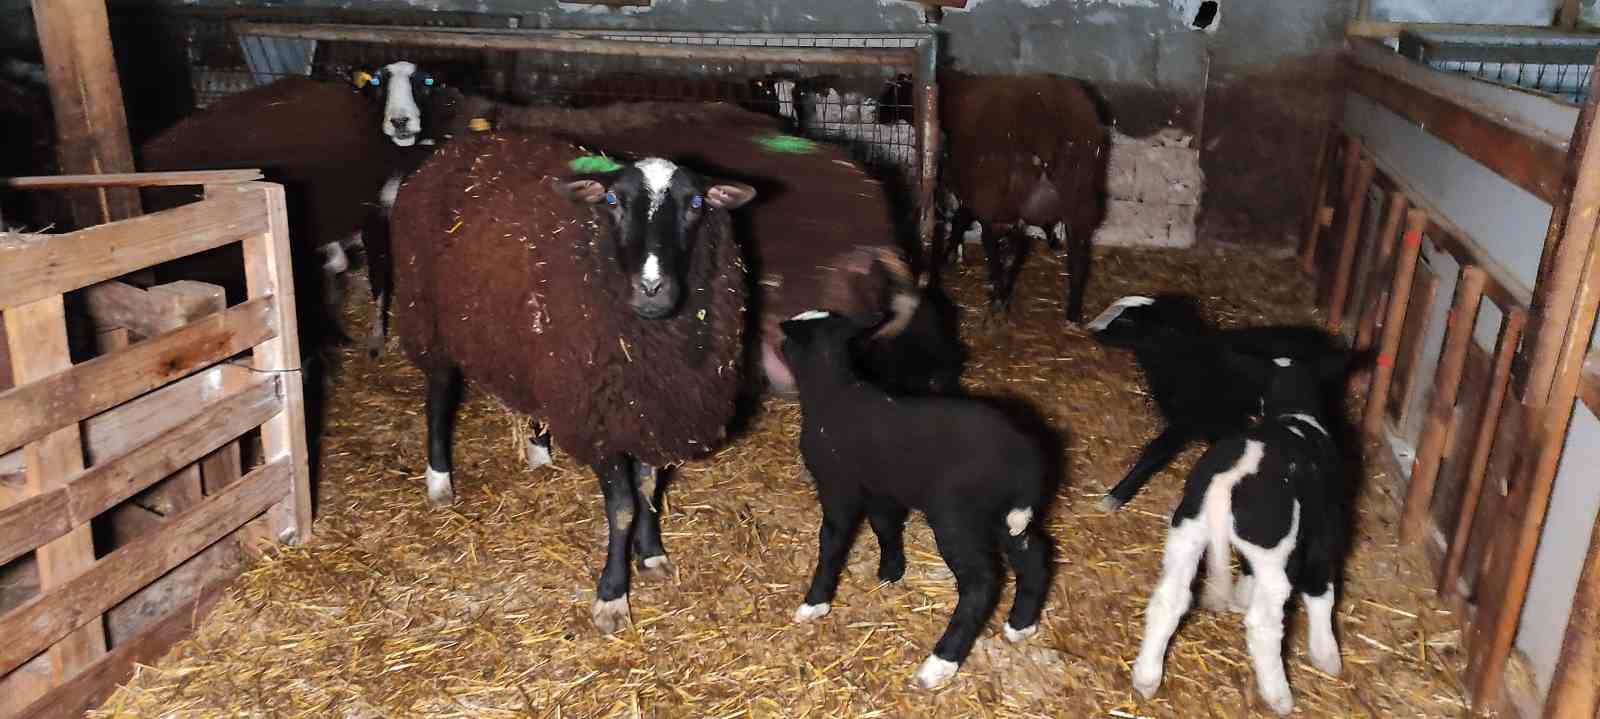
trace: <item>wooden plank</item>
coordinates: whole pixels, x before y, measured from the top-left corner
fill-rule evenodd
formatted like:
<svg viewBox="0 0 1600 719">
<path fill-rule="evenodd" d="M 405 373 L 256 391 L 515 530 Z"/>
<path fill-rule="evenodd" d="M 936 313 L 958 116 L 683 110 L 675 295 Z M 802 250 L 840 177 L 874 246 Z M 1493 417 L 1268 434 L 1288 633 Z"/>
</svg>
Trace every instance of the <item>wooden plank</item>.
<svg viewBox="0 0 1600 719">
<path fill-rule="evenodd" d="M 1404 217 L 1408 204 L 1407 194 L 1399 190 L 1390 190 L 1384 218 L 1381 223 L 1373 266 L 1373 272 L 1376 276 L 1370 281 L 1367 293 L 1359 309 L 1358 326 L 1354 344 L 1355 351 L 1362 352 L 1372 347 L 1383 302 L 1388 286 L 1382 280 L 1393 276 L 1394 247 L 1398 239 L 1400 224 Z"/>
<path fill-rule="evenodd" d="M 0 618 L 0 635 L 9 639 L 0 645 L 0 673 L 9 672 L 73 629 L 95 620 L 110 607 L 226 535 L 279 500 L 291 489 L 291 461 L 282 459 L 256 469 L 224 493 L 170 520 L 163 530 L 149 534 L 108 555 L 84 573 L 51 591 L 42 594 Z"/>
<path fill-rule="evenodd" d="M 51 491 L 33 496 L 14 506 L 0 510 L 0 564 L 78 527 L 148 486 L 190 464 L 271 418 L 282 409 L 277 378 L 263 375 L 250 386 L 237 393 L 203 407 L 193 415 L 193 420 L 167 431 L 146 444 L 72 475 Z"/>
<path fill-rule="evenodd" d="M 1542 712 L 1543 719 L 1594 719 L 1600 711 L 1600 663 L 1600 521 L 1592 529 L 1588 550 L 1579 579 L 1564 636 L 1563 644 Z"/>
<path fill-rule="evenodd" d="M 127 173 L 135 170 L 104 0 L 32 0 L 33 14 L 48 83 L 57 137 L 56 150 L 61 170 L 68 173 Z M 101 188 L 70 194 L 73 218 L 78 228 L 136 216 L 141 212 L 138 194 L 130 189 Z"/>
<path fill-rule="evenodd" d="M 1545 201 L 1554 204 L 1563 188 L 1563 154 L 1560 148 L 1500 122 L 1486 114 L 1354 63 L 1349 63 L 1348 80 L 1350 89 L 1371 99 L 1419 126 L 1509 181 Z"/>
<path fill-rule="evenodd" d="M 126 328 L 141 337 L 151 337 L 181 325 L 182 308 L 174 307 L 171 296 L 139 288 L 116 280 L 91 285 L 82 291 L 84 302 L 91 319 L 96 326 Z"/>
<path fill-rule="evenodd" d="M 1328 302 L 1326 324 L 1331 331 L 1338 332 L 1343 322 L 1346 301 L 1363 222 L 1367 196 L 1375 170 L 1374 160 L 1363 156 L 1358 162 L 1355 176 L 1346 199 L 1345 219 L 1336 258 L 1336 262 Z"/>
<path fill-rule="evenodd" d="M 248 383 L 257 374 L 234 364 L 224 363 L 212 367 L 84 420 L 81 424 L 89 463 L 93 465 L 125 453 L 178 426 L 192 417 L 196 407 L 201 407 Z"/>
<path fill-rule="evenodd" d="M 1327 190 L 1338 147 L 1342 134 L 1335 128 L 1330 128 L 1316 166 L 1314 190 L 1307 216 L 1300 252 L 1304 271 L 1309 272 L 1315 271 L 1319 242 L 1323 224 L 1322 220 L 1325 210 L 1331 211 L 1331 207 L 1327 204 Z"/>
<path fill-rule="evenodd" d="M 1442 23 L 1387 21 L 1359 18 L 1346 23 L 1346 36 L 1356 38 L 1367 38 L 1379 40 L 1397 38 L 1401 32 L 1408 29 L 1447 33 L 1481 33 L 1499 35 L 1514 35 L 1528 37 L 1555 36 L 1562 34 L 1552 28 L 1509 25 Z"/>
<path fill-rule="evenodd" d="M 233 169 L 229 170 L 202 170 L 74 175 L 37 176 L 0 178 L 0 186 L 24 190 L 53 190 L 92 187 L 134 187 L 197 186 L 249 182 L 261 179 L 263 175 L 259 169 Z"/>
<path fill-rule="evenodd" d="M 1389 396 L 1388 414 L 1398 426 L 1406 419 L 1411 393 L 1412 381 L 1416 379 L 1432 305 L 1440 283 L 1439 277 L 1430 270 L 1424 270 L 1416 278 L 1417 285 L 1412 290 L 1412 311 L 1408 311 L 1402 329 L 1401 341 L 1396 353 L 1394 363 L 1393 388 Z"/>
<path fill-rule="evenodd" d="M 293 491 L 269 513 L 266 525 L 274 542 L 295 543 L 306 541 L 310 537 L 312 516 L 302 380 L 299 368 L 300 350 L 295 322 L 296 310 L 284 189 L 277 184 L 255 183 L 248 185 L 207 189 L 207 197 L 220 193 L 247 194 L 266 204 L 270 228 L 268 232 L 246 239 L 244 249 L 247 291 L 252 298 L 271 294 L 276 298 L 276 326 L 281 329 L 276 338 L 262 343 L 252 354 L 252 367 L 259 372 L 277 373 L 282 379 L 285 410 L 261 427 L 261 440 L 264 459 L 270 461 L 286 458 L 292 461 Z M 255 538 L 245 538 L 251 544 Z"/>
<path fill-rule="evenodd" d="M 512 30 L 470 32 L 461 30 L 425 27 L 251 23 L 234 23 L 236 34 L 417 47 L 443 47 L 479 50 L 534 51 L 642 58 L 661 58 L 707 62 L 722 61 L 781 64 L 793 63 L 819 65 L 857 64 L 915 67 L 919 58 L 916 49 L 859 47 L 847 48 L 722 46 L 677 43 L 641 42 L 587 38 L 574 33 L 563 35 L 521 32 Z"/>
<path fill-rule="evenodd" d="M 114 406 L 167 383 L 200 370 L 277 336 L 277 298 L 262 296 L 109 355 L 95 358 L 0 394 L 0 451 L 5 451 Z"/>
<path fill-rule="evenodd" d="M 1456 283 L 1455 296 L 1447 320 L 1447 328 L 1434 378 L 1433 397 L 1419 442 L 1408 487 L 1399 529 L 1399 537 L 1404 544 L 1418 542 L 1425 528 L 1445 447 L 1448 424 L 1454 415 L 1467 355 L 1483 296 L 1486 274 L 1482 269 L 1474 266 L 1461 267 Z"/>
<path fill-rule="evenodd" d="M 1451 255 L 1460 266 L 1477 266 L 1486 272 L 1485 296 L 1493 303 L 1503 308 L 1513 307 L 1528 308 L 1531 297 L 1524 292 L 1520 281 L 1516 280 L 1508 268 L 1475 242 L 1466 237 L 1463 231 L 1453 225 L 1435 220 L 1430 222 L 1426 232 L 1427 237 L 1435 246 Z"/>
<path fill-rule="evenodd" d="M 96 226 L 61 235 L 33 235 L 21 240 L 0 241 L 0 309 L 67 292 L 177 258 L 217 247 L 266 231 L 266 219 L 261 204 L 243 196 L 226 196 L 174 208 L 109 225 Z"/>
<path fill-rule="evenodd" d="M 1595 353 L 1591 352 L 1591 356 L 1586 360 L 1580 387 L 1580 399 L 1591 412 L 1600 417 L 1600 357 L 1596 357 Z"/>
<path fill-rule="evenodd" d="M 1377 437 L 1381 429 L 1383 416 L 1393 378 L 1395 355 L 1398 350 L 1422 240 L 1422 232 L 1427 222 L 1427 213 L 1419 209 L 1413 209 L 1406 212 L 1407 221 L 1389 295 L 1383 327 L 1362 423 L 1363 433 L 1369 437 Z"/>
<path fill-rule="evenodd" d="M 43 376 L 54 376 L 71 364 L 67 340 L 64 301 L 60 295 L 7 310 L 4 317 L 15 379 L 26 388 Z M 84 469 L 80 433 L 75 423 L 32 438 L 24 450 L 24 494 L 34 497 L 60 488 L 66 478 Z M 42 590 L 65 587 L 91 569 L 96 559 L 90 527 L 80 526 L 39 547 L 35 555 Z M 96 660 L 107 651 L 102 624 L 86 620 L 51 638 L 60 641 L 48 649 L 51 685 L 58 685 Z M 39 646 L 26 659 L 47 647 Z M 0 670 L 2 676 L 15 666 Z M 11 634 L 0 631 L 0 638 Z"/>
<path fill-rule="evenodd" d="M 1434 578 L 1442 576 L 1448 549 L 1449 534 L 1459 522 L 1467 472 L 1471 461 L 1477 419 L 1482 416 L 1484 402 L 1489 394 L 1493 360 L 1490 350 L 1481 347 L 1477 341 L 1467 342 L 1465 362 L 1456 403 L 1447 417 L 1444 444 L 1434 489 L 1427 516 L 1430 527 L 1428 543 L 1437 546 L 1440 560 L 1434 570 Z"/>
<path fill-rule="evenodd" d="M 175 608 L 154 625 L 148 627 L 135 638 L 122 643 L 73 679 L 32 704 L 18 715 L 18 719 L 75 719 L 107 699 L 119 684 L 131 677 L 136 664 L 154 664 L 175 644 L 188 636 L 224 595 L 226 581 L 217 581 L 203 588 L 196 600 Z"/>
<path fill-rule="evenodd" d="M 1562 0 L 1555 23 L 1557 27 L 1569 30 L 1576 29 L 1581 18 L 1581 8 L 1579 0 Z M 1590 718 L 1595 712 L 1590 711 Z"/>
</svg>

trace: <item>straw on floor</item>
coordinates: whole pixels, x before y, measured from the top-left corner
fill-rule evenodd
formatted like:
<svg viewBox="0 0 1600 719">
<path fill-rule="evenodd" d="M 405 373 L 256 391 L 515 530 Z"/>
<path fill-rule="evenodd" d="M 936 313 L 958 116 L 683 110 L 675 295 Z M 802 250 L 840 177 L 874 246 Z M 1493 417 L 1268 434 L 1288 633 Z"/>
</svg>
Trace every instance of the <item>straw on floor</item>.
<svg viewBox="0 0 1600 719">
<path fill-rule="evenodd" d="M 631 629 L 600 636 L 587 620 L 605 529 L 597 483 L 556 449 L 556 467 L 530 471 L 519 464 L 511 437 L 518 420 L 483 396 L 470 394 L 456 429 L 456 507 L 431 511 L 423 500 L 422 378 L 393 349 L 378 363 L 347 352 L 331 392 L 316 539 L 310 545 L 271 552 L 239 578 L 197 633 L 154 667 L 145 667 L 94 716 L 208 717 L 271 716 L 1052 717 L 1269 717 L 1256 696 L 1239 616 L 1193 611 L 1173 641 L 1164 685 L 1154 701 L 1137 702 L 1128 682 L 1149 590 L 1158 574 L 1164 530 L 1193 450 L 1117 515 L 1097 511 L 1096 501 L 1154 432 L 1156 417 L 1128 355 L 1103 350 L 1061 320 L 1059 263 L 1039 254 L 1029 262 L 1010 321 L 987 320 L 977 264 L 953 283 L 973 361 L 964 383 L 977 393 L 1026 398 L 1066 434 L 1067 476 L 1047 529 L 1055 545 L 1055 573 L 1040 634 L 1022 646 L 1007 645 L 996 636 L 1009 591 L 977 650 L 951 686 L 932 694 L 907 682 L 936 639 L 954 602 L 954 585 L 919 518 L 912 519 L 907 538 L 910 567 L 899 585 L 877 584 L 875 543 L 859 538 L 831 616 L 806 626 L 790 621 L 814 562 L 819 508 L 797 460 L 798 404 L 770 398 L 720 453 L 680 468 L 669 486 L 662 527 L 678 576 L 671 583 L 634 582 Z M 1362 494 L 1356 546 L 1337 614 L 1346 671 L 1337 680 L 1320 674 L 1305 659 L 1304 623 L 1296 616 L 1285 644 L 1300 716 L 1438 717 L 1464 714 L 1459 633 L 1430 588 L 1431 578 L 1416 550 L 1395 545 L 1395 479 L 1370 469 Z M 1223 325 L 1312 320 L 1306 281 L 1290 258 L 1238 252 L 1114 250 L 1098 252 L 1088 312 L 1130 292 L 1181 291 L 1197 294 Z"/>
</svg>

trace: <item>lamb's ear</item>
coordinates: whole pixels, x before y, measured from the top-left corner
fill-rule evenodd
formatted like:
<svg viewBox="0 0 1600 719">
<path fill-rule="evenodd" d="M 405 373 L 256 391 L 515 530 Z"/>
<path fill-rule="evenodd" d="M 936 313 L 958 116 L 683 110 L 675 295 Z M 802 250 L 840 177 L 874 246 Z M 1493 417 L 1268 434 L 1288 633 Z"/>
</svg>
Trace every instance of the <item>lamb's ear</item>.
<svg viewBox="0 0 1600 719">
<path fill-rule="evenodd" d="M 715 184 L 708 188 L 705 194 L 706 201 L 713 207 L 718 209 L 729 210 L 735 209 L 746 204 L 758 194 L 754 188 L 746 184 L 728 181 L 723 181 Z"/>
<path fill-rule="evenodd" d="M 584 178 L 572 180 L 560 178 L 551 178 L 551 187 L 560 196 L 572 202 L 587 204 L 595 204 L 600 202 L 605 196 L 607 192 L 606 186 L 599 180 L 592 178 Z"/>
</svg>

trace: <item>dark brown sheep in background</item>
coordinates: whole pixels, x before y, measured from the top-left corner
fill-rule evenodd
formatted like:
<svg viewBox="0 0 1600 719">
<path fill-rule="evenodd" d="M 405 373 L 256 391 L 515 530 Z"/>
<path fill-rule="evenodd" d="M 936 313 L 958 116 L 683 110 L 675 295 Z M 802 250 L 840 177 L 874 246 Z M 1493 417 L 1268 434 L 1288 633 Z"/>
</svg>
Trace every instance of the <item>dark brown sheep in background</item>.
<svg viewBox="0 0 1600 719">
<path fill-rule="evenodd" d="M 661 499 L 656 470 L 711 450 L 725 435 L 740 387 L 748 277 L 728 212 L 755 196 L 747 185 L 704 180 L 698 173 L 658 158 L 643 159 L 608 174 L 573 177 L 567 164 L 587 151 L 544 133 L 492 134 L 460 136 L 441 148 L 402 185 L 392 216 L 396 325 L 405 354 L 427 373 L 428 494 L 434 504 L 453 502 L 449 428 L 463 377 L 520 412 L 543 419 L 564 450 L 596 472 L 605 498 L 609 532 L 607 557 L 591 615 L 596 626 L 610 633 L 626 622 L 630 549 L 642 575 L 670 576 L 656 511 Z"/>
<path fill-rule="evenodd" d="M 993 305 L 1003 311 L 1009 304 L 1029 241 L 1026 225 L 1064 229 L 1066 277 L 1065 308 L 1068 321 L 1080 322 L 1091 257 L 1091 236 L 1104 217 L 1108 135 L 1091 92 L 1077 80 L 1055 75 L 977 76 L 941 69 L 942 119 L 948 150 L 944 173 L 945 187 L 958 203 L 948 240 L 959 243 L 971 221 L 980 221 Z"/>
</svg>

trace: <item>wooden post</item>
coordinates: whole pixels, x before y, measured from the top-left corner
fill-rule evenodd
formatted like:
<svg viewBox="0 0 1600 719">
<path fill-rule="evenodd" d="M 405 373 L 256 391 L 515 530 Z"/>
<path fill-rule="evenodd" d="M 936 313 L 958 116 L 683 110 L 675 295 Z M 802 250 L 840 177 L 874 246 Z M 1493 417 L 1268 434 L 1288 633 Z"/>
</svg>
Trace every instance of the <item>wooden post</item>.
<svg viewBox="0 0 1600 719">
<path fill-rule="evenodd" d="M 1563 643 L 1542 715 L 1546 719 L 1594 719 L 1600 712 L 1600 683 L 1595 680 L 1600 674 L 1600 521 L 1594 528 L 1568 620 Z"/>
<path fill-rule="evenodd" d="M 1346 199 L 1345 221 L 1339 247 L 1327 309 L 1327 327 L 1337 333 L 1342 323 L 1346 300 L 1357 249 L 1360 243 L 1360 234 L 1367 195 L 1375 170 L 1375 164 L 1372 158 L 1362 157 L 1359 162 L 1356 173 Z"/>
<path fill-rule="evenodd" d="M 1488 393 L 1484 400 L 1476 434 L 1472 442 L 1472 455 L 1465 480 L 1460 513 L 1450 539 L 1438 586 L 1440 594 L 1447 597 L 1457 595 L 1456 585 L 1462 575 L 1462 569 L 1485 482 L 1490 458 L 1508 388 L 1512 361 L 1518 348 L 1527 314 L 1518 308 L 1506 313 L 1501 325 L 1495 348 Z"/>
<path fill-rule="evenodd" d="M 1581 9 L 1579 0 L 1563 0 L 1556 17 L 1556 26 L 1563 29 L 1571 30 L 1576 28 L 1581 18 Z"/>
<path fill-rule="evenodd" d="M 1317 164 L 1314 192 L 1308 213 L 1301 251 L 1302 267 L 1307 272 L 1314 272 L 1316 265 L 1316 258 L 1321 231 L 1327 223 L 1326 215 L 1332 210 L 1326 204 L 1326 196 L 1329 176 L 1334 163 L 1338 144 L 1339 133 L 1331 127 Z"/>
<path fill-rule="evenodd" d="M 1487 277 L 1482 267 L 1463 266 L 1458 275 L 1452 307 L 1448 316 L 1446 333 L 1434 379 L 1433 397 L 1419 442 L 1409 483 L 1399 530 L 1400 539 L 1404 544 L 1417 541 L 1425 526 L 1445 445 L 1447 432 L 1455 413 L 1455 406 Z"/>
<path fill-rule="evenodd" d="M 256 371 L 279 372 L 283 380 L 285 410 L 261 426 L 262 460 L 267 463 L 292 456 L 292 490 L 285 499 L 267 510 L 266 526 L 273 540 L 286 543 L 297 543 L 307 541 L 311 533 L 312 508 L 310 499 L 307 439 L 304 432 L 304 406 L 294 291 L 284 191 L 280 185 L 258 182 L 229 186 L 207 186 L 206 193 L 208 198 L 231 192 L 259 193 L 267 204 L 269 229 L 267 233 L 248 238 L 243 243 L 248 294 L 254 299 L 275 292 L 278 336 L 255 347 L 251 362 Z"/>
<path fill-rule="evenodd" d="M 1377 356 L 1362 422 L 1363 433 L 1370 437 L 1376 437 L 1381 429 L 1383 414 L 1388 392 L 1393 376 L 1395 356 L 1399 345 L 1422 240 L 1422 233 L 1427 223 L 1427 213 L 1419 208 L 1407 211 L 1407 220 L 1398 257 Z"/>
<path fill-rule="evenodd" d="M 1393 272 L 1392 266 L 1395 244 L 1398 238 L 1400 224 L 1405 215 L 1408 199 L 1404 193 L 1397 190 L 1390 192 L 1384 219 L 1380 228 L 1374 261 L 1375 273 Z M 1368 289 L 1368 296 L 1362 300 L 1354 347 L 1358 352 L 1367 350 L 1372 346 L 1382 299 L 1386 290 L 1380 282 L 1372 281 Z"/>
<path fill-rule="evenodd" d="M 57 136 L 57 151 L 61 172 L 90 174 L 132 172 L 134 167 L 118 74 L 112 50 L 105 0 L 33 0 L 32 6 L 47 76 Z M 141 214 L 137 191 L 129 189 L 97 188 L 69 192 L 73 221 L 80 228 Z"/>
<path fill-rule="evenodd" d="M 21 385 L 68 368 L 71 364 L 67 342 L 64 300 L 59 294 L 7 309 L 4 316 L 15 382 Z M 24 445 L 25 469 L 24 493 L 30 497 L 56 490 L 61 482 L 84 468 L 80 432 L 76 423 L 71 424 Z M 94 565 L 95 557 L 91 528 L 86 524 L 37 549 L 36 555 L 41 592 L 64 584 Z M 98 619 L 69 634 L 49 649 L 52 685 L 60 685 L 97 660 L 106 650 L 104 628 Z"/>
</svg>

